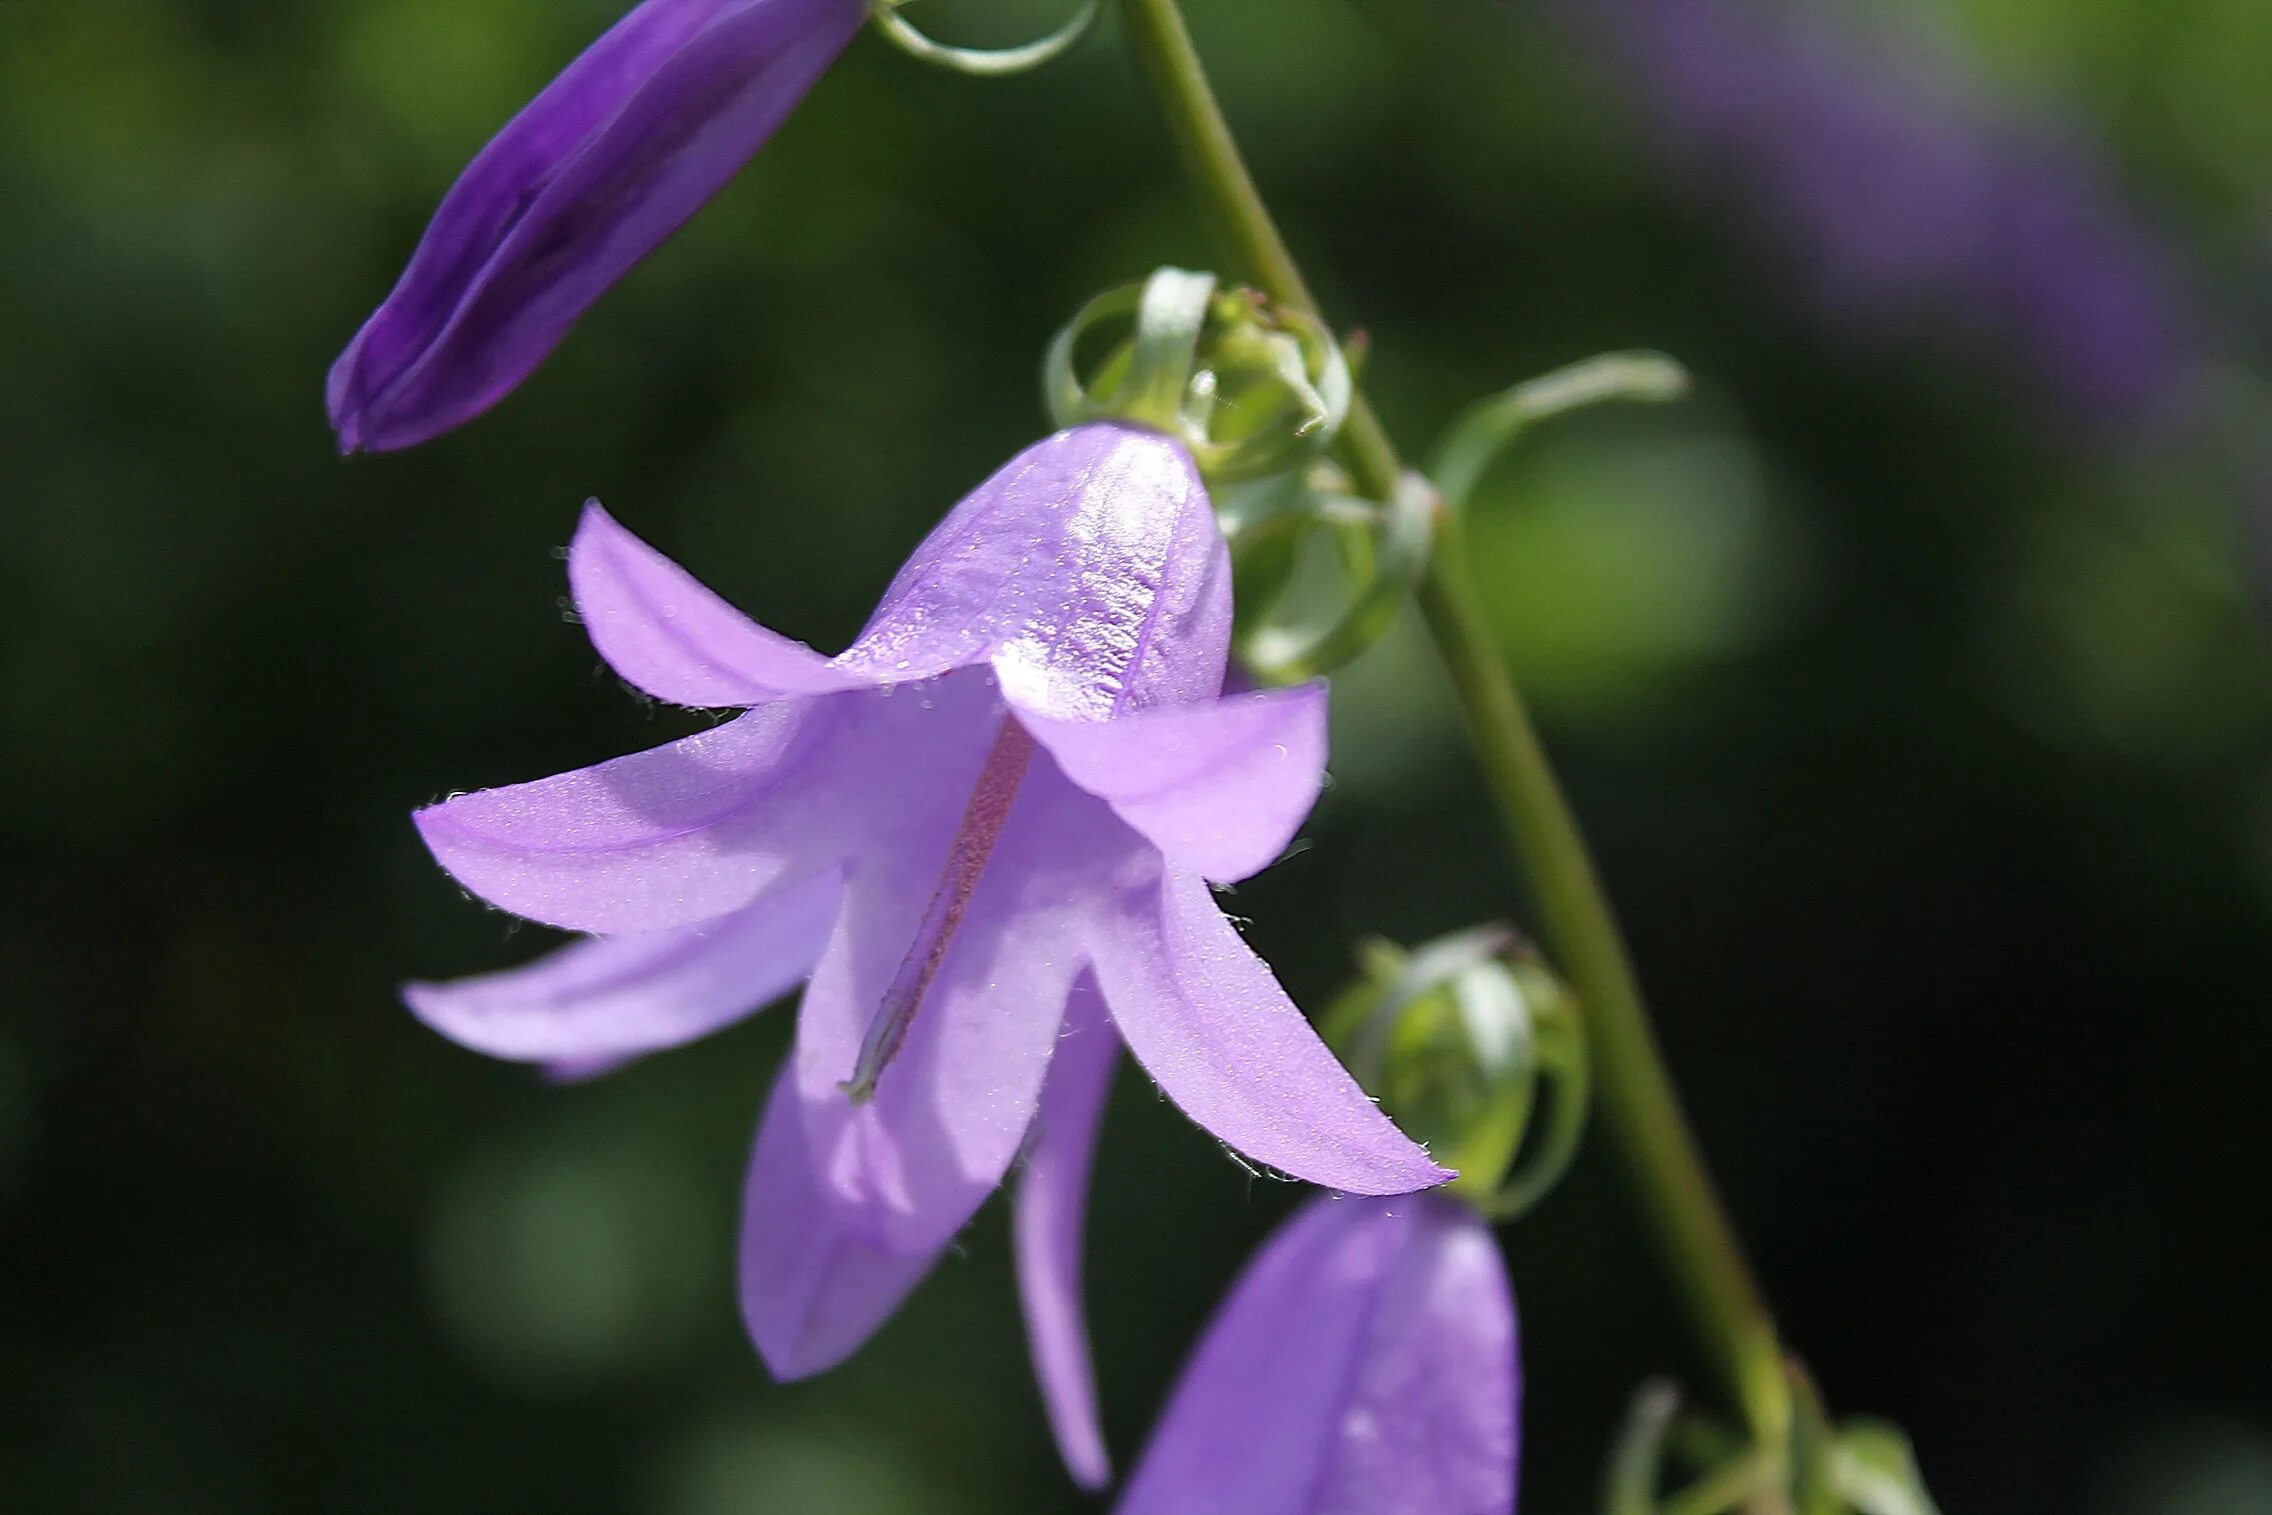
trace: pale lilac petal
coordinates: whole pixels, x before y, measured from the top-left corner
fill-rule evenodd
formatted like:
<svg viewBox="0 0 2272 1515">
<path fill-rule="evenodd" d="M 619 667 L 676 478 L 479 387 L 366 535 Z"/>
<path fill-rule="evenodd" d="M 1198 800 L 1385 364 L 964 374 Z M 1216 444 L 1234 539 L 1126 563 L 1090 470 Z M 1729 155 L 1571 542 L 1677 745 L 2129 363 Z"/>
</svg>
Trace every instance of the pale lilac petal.
<svg viewBox="0 0 2272 1515">
<path fill-rule="evenodd" d="M 428 848 L 465 888 L 506 910 L 567 929 L 607 934 L 661 931 L 731 913 L 782 881 L 810 876 L 889 845 L 910 809 L 950 815 L 964 804 L 1004 708 L 990 675 L 976 669 L 923 684 L 776 703 L 679 742 L 539 782 L 461 796 L 415 816 Z"/>
<path fill-rule="evenodd" d="M 520 969 L 441 984 L 413 983 L 403 990 L 407 1004 L 427 1025 L 470 1049 L 503 1058 L 544 1063 L 555 1078 L 580 1079 L 610 1071 L 629 1058 L 687 1043 L 737 1021 L 788 992 L 808 976 L 828 938 L 841 898 L 841 880 L 831 872 L 777 888 L 734 914 L 660 933 L 592 939 L 565 946 Z"/>
<path fill-rule="evenodd" d="M 1138 1062 L 1187 1115 L 1222 1141 L 1258 1163 L 1326 1187 L 1357 1194 L 1396 1194 L 1430 1187 L 1452 1176 L 1397 1130 L 1334 1057 L 1271 974 L 1227 921 L 1197 874 L 1172 866 L 1147 886 L 1121 890 L 1115 915 L 1095 940 L 1095 967 L 1114 1022 Z"/>
<path fill-rule="evenodd" d="M 478 156 L 443 201 L 401 281 L 334 366 L 327 388 L 328 405 L 343 448 L 383 450 L 413 445 L 475 416 L 499 400 L 546 356 L 589 305 L 715 194 L 774 131 L 857 31 L 866 12 L 861 0 L 646 0 L 565 71 Z"/>
<path fill-rule="evenodd" d="M 605 934 L 660 931 L 738 911 L 777 882 L 822 871 L 837 861 L 829 826 L 833 736 L 854 713 L 844 703 L 876 696 L 840 696 L 769 706 L 682 741 L 545 780 L 462 796 L 418 812 L 414 818 L 433 855 L 464 887 L 501 908 L 554 926 Z"/>
<path fill-rule="evenodd" d="M 1091 977 L 1084 975 L 1074 988 L 1041 1097 L 1026 1161 L 1014 1193 L 1013 1228 L 1021 1302 L 1037 1377 L 1053 1432 L 1068 1469 L 1083 1488 L 1099 1490 L 1110 1480 L 1110 1463 L 1101 1428 L 1082 1292 L 1082 1246 L 1093 1154 L 1111 1082 L 1119 1060 L 1119 1042 Z"/>
<path fill-rule="evenodd" d="M 1042 716 L 1098 720 L 1118 709 L 1212 696 L 1220 687 L 1230 628 L 1228 557 L 1203 486 L 1185 448 L 1160 433 L 1099 422 L 1059 433 L 1027 449 L 961 502 L 916 550 L 891 585 L 866 629 L 835 666 L 867 677 L 903 679 L 991 661 L 1011 702 Z"/>
<path fill-rule="evenodd" d="M 1121 1515 L 1507 1515 L 1514 1506 L 1519 1391 L 1512 1300 L 1494 1239 L 1468 1208 L 1432 1195 L 1386 1201 L 1319 1198 L 1281 1229 L 1241 1277 L 1186 1369 L 1118 1508 Z"/>
<path fill-rule="evenodd" d="M 679 566 L 620 526 L 596 501 L 587 505 L 570 550 L 568 569 L 576 610 L 599 653 L 622 678 L 657 699 L 695 707 L 753 706 L 791 695 L 816 694 L 852 686 L 852 681 L 830 672 L 826 658 L 749 620 Z"/>
<path fill-rule="evenodd" d="M 1514 1509 L 1519 1441 L 1520 1376 L 1514 1302 L 1497 1241 L 1479 1216 L 1465 1204 L 1434 1195 L 1387 1202 L 1404 1223 L 1405 1241 L 1380 1288 L 1364 1357 L 1341 1418 L 1332 1461 L 1320 1484 L 1321 1508 L 1375 1511 L 1380 1515 L 1506 1515 Z"/>
<path fill-rule="evenodd" d="M 1149 707 L 1104 721 L 1067 721 L 1028 716 L 1023 721 L 1075 784 L 1101 798 L 1171 859 L 1216 882 L 1238 882 L 1277 860 L 1316 801 L 1323 779 L 1327 745 L 1326 686 L 1322 683 L 1191 703 Z"/>
<path fill-rule="evenodd" d="M 775 1378 L 786 1382 L 826 1371 L 850 1356 L 886 1321 L 936 1262 L 938 1251 L 908 1255 L 878 1249 L 856 1236 L 817 1186 L 792 1073 L 784 1069 L 768 1101 L 746 1180 L 739 1267 L 741 1309 L 748 1332 Z"/>
<path fill-rule="evenodd" d="M 927 1252 L 957 1231 L 1005 1174 L 1030 1125 L 1091 922 L 1104 908 L 1114 857 L 1141 844 L 1096 801 L 1074 789 L 1048 765 L 1036 760 L 901 1049 L 883 1073 L 872 1100 L 855 1105 L 840 1086 L 853 1075 L 866 1033 L 915 937 L 960 814 L 924 819 L 855 864 L 837 932 L 817 969 L 800 1013 L 797 1062 L 810 1140 L 826 1186 L 863 1235 L 896 1251 Z"/>
</svg>

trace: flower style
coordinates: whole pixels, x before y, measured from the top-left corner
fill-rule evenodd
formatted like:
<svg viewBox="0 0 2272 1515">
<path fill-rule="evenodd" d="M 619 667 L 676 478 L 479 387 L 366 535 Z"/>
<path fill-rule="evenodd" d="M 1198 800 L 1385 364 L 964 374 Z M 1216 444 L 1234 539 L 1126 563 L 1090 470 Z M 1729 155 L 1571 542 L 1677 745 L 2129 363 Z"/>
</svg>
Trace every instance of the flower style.
<svg viewBox="0 0 2272 1515">
<path fill-rule="evenodd" d="M 1319 1197 L 1302 1209 L 1248 1266 L 1187 1367 L 1117 1510 L 1122 1515 L 1507 1515 L 1514 1510 L 1520 1389 L 1513 1301 L 1496 1242 L 1474 1210 L 1442 1195 L 1418 1195 L 1390 1201 Z"/>
<path fill-rule="evenodd" d="M 476 157 L 444 199 L 397 286 L 337 360 L 328 378 L 327 405 L 343 451 L 399 449 L 430 439 L 489 409 L 533 370 L 595 300 L 706 203 L 765 142 L 859 29 L 866 12 L 863 0 L 643 0 L 543 91 Z"/>
<path fill-rule="evenodd" d="M 751 1170 L 743 1260 L 744 1309 L 760 1350 L 784 1377 L 840 1361 L 894 1308 L 1034 1136 L 1016 1219 L 1038 1362 L 1075 1471 L 1102 1478 L 1077 1300 L 1078 1230 L 1097 1115 L 1119 1044 L 1195 1121 L 1256 1162 L 1350 1193 L 1401 1194 L 1448 1178 L 1366 1098 L 1215 905 L 1207 885 L 1242 880 L 1277 858 L 1316 798 L 1325 751 L 1323 686 L 1222 696 L 1230 623 L 1228 556 L 1188 453 L 1165 435 L 1102 422 L 1060 433 L 1028 449 L 961 503 L 917 550 L 852 648 L 830 659 L 757 626 L 592 507 L 568 562 L 576 606 L 602 656 L 628 681 L 663 700 L 747 712 L 701 735 L 549 780 L 455 798 L 416 817 L 432 853 L 468 890 L 518 915 L 597 936 L 517 974 L 411 991 L 412 1006 L 440 1030 L 477 1049 L 581 1072 L 703 1034 L 770 997 L 811 967 L 794 1057 L 768 1105 Z"/>
</svg>

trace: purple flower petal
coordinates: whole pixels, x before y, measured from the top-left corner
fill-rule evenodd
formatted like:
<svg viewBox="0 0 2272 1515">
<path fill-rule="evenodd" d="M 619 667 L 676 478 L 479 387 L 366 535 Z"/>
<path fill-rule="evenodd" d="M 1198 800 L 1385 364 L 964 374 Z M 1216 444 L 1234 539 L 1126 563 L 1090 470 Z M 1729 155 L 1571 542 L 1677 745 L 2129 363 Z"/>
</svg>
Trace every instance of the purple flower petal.
<svg viewBox="0 0 2272 1515">
<path fill-rule="evenodd" d="M 1417 1195 L 1393 1201 L 1315 1199 L 1272 1239 L 1237 1284 L 1185 1371 L 1119 1506 L 1119 1515 L 1508 1515 L 1514 1509 L 1519 1389 L 1512 1299 L 1494 1238 L 1472 1211 L 1454 1201 Z"/>
<path fill-rule="evenodd" d="M 751 707 L 788 696 L 823 693 L 855 686 L 853 681 L 831 672 L 823 655 L 766 629 L 739 613 L 685 570 L 624 529 L 596 501 L 587 505 L 570 550 L 568 569 L 576 610 L 599 653 L 622 678 L 655 698 L 692 707 Z"/>
<path fill-rule="evenodd" d="M 786 1382 L 826 1371 L 852 1354 L 877 1330 L 936 1263 L 938 1249 L 910 1256 L 878 1249 L 855 1236 L 816 1185 L 792 1072 L 783 1071 L 767 1104 L 746 1181 L 740 1255 L 740 1302 L 747 1330 L 775 1378 Z"/>
<path fill-rule="evenodd" d="M 401 281 L 334 365 L 327 388 L 327 403 L 343 449 L 389 450 L 424 441 L 487 410 L 544 359 L 588 306 L 714 195 L 763 144 L 857 31 L 866 12 L 861 0 L 646 0 L 582 55 L 483 150 L 444 199 Z"/>
<path fill-rule="evenodd" d="M 1172 866 L 1149 886 L 1121 890 L 1115 915 L 1094 941 L 1094 965 L 1114 1022 L 1137 1061 L 1191 1119 L 1252 1160 L 1328 1188 L 1359 1194 L 1396 1194 L 1431 1187 L 1453 1176 L 1396 1129 L 1335 1058 L 1271 974 L 1226 920 L 1197 874 Z"/>
<path fill-rule="evenodd" d="M 1042 718 L 1091 721 L 1149 705 L 1206 699 L 1219 691 L 1231 624 L 1227 553 L 1198 475 L 1182 445 L 1158 433 L 1099 423 L 1062 432 L 1028 449 L 967 496 L 914 551 L 853 646 L 829 660 L 750 621 L 594 506 L 588 508 L 569 561 L 578 607 L 601 654 L 629 681 L 660 698 L 691 705 L 747 705 L 800 695 L 918 682 L 977 665 L 991 665 L 1010 701 Z"/>
<path fill-rule="evenodd" d="M 735 914 L 666 932 L 588 940 L 569 945 L 519 969 L 441 984 L 408 984 L 403 997 L 423 1022 L 464 1046 L 497 1057 L 549 1064 L 555 1076 L 588 1077 L 643 1054 L 683 1044 L 716 1031 L 780 997 L 807 978 L 829 935 L 842 896 L 841 882 L 834 872 L 778 887 Z"/>
<path fill-rule="evenodd" d="M 1216 882 L 1236 882 L 1276 861 L 1314 805 L 1322 783 L 1327 743 L 1326 686 L 1319 682 L 1295 688 L 1234 696 L 1223 700 L 1149 707 L 1102 723 L 1024 717 L 1024 723 L 1074 783 L 1110 803 L 1118 814 L 1170 858 Z"/>
<path fill-rule="evenodd" d="M 1013 1227 L 1021 1301 L 1037 1378 L 1060 1451 L 1076 1482 L 1093 1492 L 1108 1483 L 1112 1472 L 1100 1424 L 1082 1292 L 1082 1243 L 1093 1154 L 1113 1074 L 1118 1065 L 1119 1042 L 1090 975 L 1084 975 L 1074 988 L 1041 1097 L 1025 1166 L 1015 1189 Z"/>
<path fill-rule="evenodd" d="M 928 818 L 903 828 L 887 856 L 871 854 L 854 868 L 838 929 L 814 974 L 800 1014 L 797 1067 L 810 1140 L 822 1181 L 860 1235 L 910 1255 L 936 1248 L 961 1227 L 1007 1171 L 1028 1131 L 1092 919 L 1102 912 L 1114 853 L 1126 854 L 1135 840 L 1101 805 L 1037 763 L 1025 779 L 994 854 L 924 993 L 904 1042 L 866 1102 L 851 1101 L 843 1087 L 858 1066 L 867 1036 L 917 938 L 957 818 Z"/>
<path fill-rule="evenodd" d="M 858 640 L 833 663 L 848 673 L 879 681 L 926 677 L 950 669 L 990 661 L 1011 703 L 1045 717 L 1095 720 L 1125 708 L 1210 697 L 1220 688 L 1230 629 L 1228 557 L 1203 486 L 1185 448 L 1162 434 L 1101 422 L 1058 433 L 1021 453 L 958 505 L 911 555 Z"/>
<path fill-rule="evenodd" d="M 841 702 L 869 695 L 769 706 L 687 739 L 557 777 L 459 797 L 416 813 L 415 820 L 434 857 L 468 890 L 519 915 L 568 929 L 610 934 L 659 931 L 715 918 L 746 906 L 776 882 L 819 872 L 836 862 L 824 798 L 835 771 L 826 760 L 830 737 L 851 713 Z"/>
</svg>

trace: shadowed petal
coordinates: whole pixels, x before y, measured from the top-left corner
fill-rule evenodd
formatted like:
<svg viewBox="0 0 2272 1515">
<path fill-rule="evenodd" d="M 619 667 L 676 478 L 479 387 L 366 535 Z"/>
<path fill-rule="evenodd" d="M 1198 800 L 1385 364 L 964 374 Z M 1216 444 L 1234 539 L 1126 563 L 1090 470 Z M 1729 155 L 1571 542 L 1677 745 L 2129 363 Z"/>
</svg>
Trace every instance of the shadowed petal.
<svg viewBox="0 0 2272 1515">
<path fill-rule="evenodd" d="M 1006 1173 L 1031 1122 L 1089 929 L 1110 881 L 1112 857 L 1138 844 L 1098 802 L 1072 788 L 1053 769 L 1038 762 L 1029 770 L 994 853 L 915 1013 L 903 1045 L 882 1073 L 871 1100 L 854 1104 L 841 1086 L 854 1073 L 866 1035 L 916 937 L 959 814 L 923 833 L 908 827 L 888 855 L 862 857 L 849 881 L 846 907 L 801 1008 L 796 1057 L 810 1140 L 823 1181 L 860 1233 L 894 1250 L 915 1254 L 939 1246 L 960 1228 Z"/>
<path fill-rule="evenodd" d="M 589 1078 L 642 1054 L 685 1044 L 740 1019 L 784 994 L 807 978 L 829 935 L 841 897 L 841 880 L 833 872 L 777 888 L 735 914 L 661 933 L 593 939 L 571 944 L 519 969 L 441 984 L 414 983 L 404 988 L 404 999 L 424 1023 L 464 1046 L 501 1058 L 545 1063 L 555 1078 Z"/>
<path fill-rule="evenodd" d="M 839 702 L 870 695 L 772 705 L 682 741 L 548 779 L 459 797 L 416 813 L 415 820 L 435 859 L 471 892 L 516 914 L 568 929 L 610 934 L 659 931 L 738 911 L 777 881 L 823 870 L 836 862 L 824 799 L 834 777 L 826 739 L 851 713 Z"/>
<path fill-rule="evenodd" d="M 1209 697 L 1219 691 L 1230 629 L 1228 558 L 1203 486 L 1185 448 L 1160 433 L 1099 422 L 1058 433 L 1021 453 L 963 500 L 911 555 L 858 640 L 834 664 L 849 673 L 905 679 L 990 660 L 1011 702 L 1043 716 L 1098 720 L 1120 707 Z"/>
<path fill-rule="evenodd" d="M 753 623 L 680 567 L 619 525 L 596 501 L 587 505 L 570 550 L 568 570 L 577 612 L 599 653 L 622 678 L 657 699 L 694 707 L 753 706 L 791 695 L 812 694 L 853 687 L 856 682 L 831 672 L 824 656 Z"/>
<path fill-rule="evenodd" d="M 1039 1386 L 1060 1451 L 1075 1480 L 1086 1489 L 1099 1490 L 1110 1480 L 1110 1464 L 1102 1433 L 1082 1295 L 1082 1244 L 1094 1148 L 1120 1046 L 1091 977 L 1084 974 L 1075 986 L 1042 1093 L 1025 1165 L 1014 1192 L 1013 1229 L 1022 1306 Z"/>
<path fill-rule="evenodd" d="M 1133 711 L 1102 722 L 1023 717 L 1024 723 L 1075 784 L 1109 802 L 1118 814 L 1170 858 L 1210 880 L 1232 883 L 1258 872 L 1279 857 L 1311 809 L 1322 785 L 1327 743 L 1326 685 L 1316 684 Z"/>
<path fill-rule="evenodd" d="M 402 280 L 334 365 L 326 392 L 343 448 L 383 450 L 413 445 L 474 417 L 500 399 L 544 358 L 587 307 L 707 201 L 767 139 L 856 32 L 866 11 L 860 0 L 645 0 L 544 90 L 474 161 L 443 201 Z"/>
<path fill-rule="evenodd" d="M 855 1236 L 816 1184 L 792 1072 L 784 1070 L 767 1102 L 746 1182 L 739 1266 L 741 1308 L 749 1334 L 776 1379 L 786 1382 L 826 1371 L 850 1356 L 883 1324 L 934 1265 L 938 1251 L 908 1255 L 878 1249 Z"/>
<path fill-rule="evenodd" d="M 1322 1186 L 1358 1194 L 1396 1194 L 1430 1187 L 1452 1176 L 1394 1127 L 1329 1051 L 1268 970 L 1238 936 L 1195 873 L 1172 867 L 1151 886 L 1121 892 L 1116 913 L 1094 942 L 1095 967 L 1113 1020 L 1136 1060 L 1191 1119 L 1250 1159 Z"/>
<path fill-rule="evenodd" d="M 1432 1195 L 1389 1200 L 1315 1199 L 1272 1239 L 1237 1284 L 1188 1366 L 1119 1505 L 1119 1515 L 1508 1515 L 1514 1507 L 1519 1389 L 1512 1301 L 1495 1240 L 1467 1207 Z"/>
</svg>

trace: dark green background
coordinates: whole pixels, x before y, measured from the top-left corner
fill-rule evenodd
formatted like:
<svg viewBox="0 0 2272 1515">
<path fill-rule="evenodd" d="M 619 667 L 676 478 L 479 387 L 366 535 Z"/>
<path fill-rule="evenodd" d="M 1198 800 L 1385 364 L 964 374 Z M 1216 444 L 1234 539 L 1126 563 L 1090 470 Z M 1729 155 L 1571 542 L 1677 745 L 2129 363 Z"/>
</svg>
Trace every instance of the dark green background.
<svg viewBox="0 0 2272 1515">
<path fill-rule="evenodd" d="M 491 417 L 412 455 L 339 461 L 318 404 L 324 367 L 388 285 L 455 167 L 617 9 L 603 0 L 0 0 L 0 1487 L 0 1509 L 29 1512 L 812 1515 L 1074 1510 L 1027 1379 L 996 1210 L 869 1350 L 823 1381 L 772 1388 L 733 1316 L 729 1259 L 741 1157 L 789 1014 L 566 1092 L 441 1043 L 396 1005 L 398 980 L 497 967 L 537 948 L 439 877 L 404 818 L 441 793 L 559 771 L 685 730 L 627 697 L 560 613 L 560 546 L 589 494 L 778 629 L 839 646 L 906 549 L 959 492 L 1040 431 L 1034 362 L 1055 323 L 1097 287 L 1211 256 L 1111 28 L 1043 75 L 991 86 L 943 76 L 863 39 L 760 161 Z M 2272 19 L 2259 0 L 1962 0 L 1817 7 L 1920 18 L 1996 99 L 2072 119 L 2161 234 L 2215 348 L 2216 395 L 2176 440 L 2147 448 L 2047 422 L 2026 375 L 1952 313 L 1863 339 L 1799 299 L 1770 232 L 1661 161 L 1605 54 L 1504 0 L 1190 0 L 1231 110 L 1334 311 L 1372 329 L 1380 404 L 1415 450 L 1465 398 L 1596 349 L 1661 346 L 1702 376 L 1692 404 L 1577 419 L 1497 473 L 1475 511 L 1489 598 L 1601 853 L 1694 1113 L 1767 1287 L 1836 1405 L 1903 1421 L 1951 1515 L 2234 1515 L 2272 1509 L 2265 1146 L 2272 1133 L 2272 717 L 2257 531 L 2272 461 L 2263 378 L 2272 194 Z M 1399 639 L 1343 681 L 1333 789 L 1302 852 L 1234 904 L 1299 998 L 1322 1002 L 1361 932 L 1415 938 L 1523 908 L 1424 652 Z M 1295 1195 L 1243 1175 L 1131 1077 L 1108 1124 L 1090 1246 L 1108 1428 L 1125 1462 L 1214 1297 Z M 1645 1374 L 1700 1372 L 1600 1141 L 1557 1198 L 1506 1238 L 1527 1327 L 1526 1509 L 1577 1515 L 1627 1395 Z M 955 0 L 935 23 L 1009 37 L 1052 9 Z"/>
</svg>

